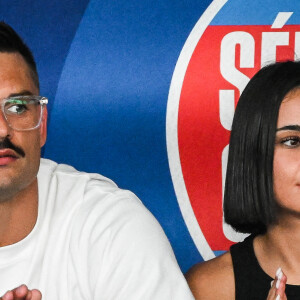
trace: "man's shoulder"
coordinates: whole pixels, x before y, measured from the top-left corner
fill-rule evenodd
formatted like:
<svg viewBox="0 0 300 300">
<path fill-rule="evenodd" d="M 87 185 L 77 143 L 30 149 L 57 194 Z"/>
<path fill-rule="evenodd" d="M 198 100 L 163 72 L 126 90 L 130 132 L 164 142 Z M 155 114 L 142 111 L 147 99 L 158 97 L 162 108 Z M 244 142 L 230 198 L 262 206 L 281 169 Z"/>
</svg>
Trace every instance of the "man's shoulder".
<svg viewBox="0 0 300 300">
<path fill-rule="evenodd" d="M 142 203 L 132 192 L 118 188 L 115 184 L 101 175 L 79 172 L 67 165 L 60 165 L 48 160 L 41 160 L 41 176 L 51 177 L 47 200 L 54 208 L 45 210 L 47 214 L 54 210 L 55 220 L 49 228 L 57 234 L 50 234 L 53 244 L 57 244 L 57 236 L 62 235 L 61 241 L 68 246 L 68 254 L 76 264 L 80 263 L 80 271 L 78 276 L 83 280 L 88 276 L 90 285 L 96 282 L 95 291 L 96 298 L 127 299 L 193 299 L 177 263 L 170 244 L 161 227 L 154 217 L 145 207 Z M 67 228 L 69 235 L 64 235 L 62 228 Z M 99 271 L 106 276 L 98 277 Z"/>
<path fill-rule="evenodd" d="M 64 177 L 67 176 L 75 178 L 78 177 L 82 179 L 82 178 L 86 177 L 86 178 L 91 180 L 92 181 L 94 179 L 100 181 L 106 182 L 116 187 L 118 186 L 113 182 L 113 181 L 106 177 L 100 174 L 96 173 L 89 173 L 82 171 L 78 171 L 77 169 L 70 165 L 62 163 L 58 163 L 49 159 L 41 158 L 40 162 L 40 166 L 38 175 L 39 177 L 48 176 L 55 176 L 61 173 Z"/>
<path fill-rule="evenodd" d="M 196 299 L 234 299 L 235 291 L 234 277 L 232 261 L 230 252 L 227 253 L 208 261 L 200 263 L 196 265 L 189 270 L 186 275 L 187 280 L 192 291 Z"/>
<path fill-rule="evenodd" d="M 38 175 L 38 183 L 41 188 L 49 190 L 49 188 L 58 189 L 58 193 L 65 191 L 71 190 L 76 191 L 78 197 L 82 196 L 92 189 L 104 192 L 111 193 L 116 192 L 120 190 L 114 182 L 108 178 L 97 173 L 89 173 L 76 170 L 75 168 L 69 165 L 65 164 L 59 164 L 51 160 L 42 158 L 40 164 Z"/>
<path fill-rule="evenodd" d="M 96 173 L 92 173 L 82 172 L 69 165 L 57 163 L 48 159 L 41 159 L 40 169 L 38 176 L 39 194 L 41 199 L 44 198 L 49 203 L 56 203 L 56 207 L 62 212 L 62 206 L 68 211 L 74 211 L 75 206 L 80 211 L 92 211 L 98 215 L 107 214 L 122 215 L 126 213 L 138 211 L 144 215 L 146 210 L 139 199 L 131 191 L 119 188 L 114 182 L 106 177 Z"/>
</svg>

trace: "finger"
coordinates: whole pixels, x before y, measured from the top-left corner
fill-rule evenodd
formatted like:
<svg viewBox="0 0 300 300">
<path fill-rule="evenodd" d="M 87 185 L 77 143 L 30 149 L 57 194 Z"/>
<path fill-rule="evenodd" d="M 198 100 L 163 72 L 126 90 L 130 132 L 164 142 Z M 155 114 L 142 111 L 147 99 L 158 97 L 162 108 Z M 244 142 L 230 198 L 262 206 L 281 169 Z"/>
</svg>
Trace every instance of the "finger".
<svg viewBox="0 0 300 300">
<path fill-rule="evenodd" d="M 5 293 L 0 299 L 3 300 L 13 300 L 13 296 L 14 298 L 13 293 L 12 291 L 9 291 Z"/>
<path fill-rule="evenodd" d="M 30 290 L 29 291 L 26 285 L 23 285 L 19 287 L 14 289 L 14 290 L 6 292 L 1 298 L 0 296 L 0 300 L 40 300 L 42 299 L 42 295 L 40 291 L 36 289 Z"/>
<path fill-rule="evenodd" d="M 276 279 L 271 282 L 271 287 L 268 294 L 267 300 L 275 300 L 276 298 Z"/>
<path fill-rule="evenodd" d="M 22 285 L 17 288 L 13 290 L 14 297 L 13 300 L 25 300 L 29 290 L 28 289 L 26 285 Z"/>
<path fill-rule="evenodd" d="M 32 300 L 32 292 L 30 289 L 28 292 L 25 300 Z"/>
<path fill-rule="evenodd" d="M 32 296 L 30 300 L 40 300 L 42 299 L 42 295 L 40 291 L 36 289 L 34 289 L 30 292 L 32 292 Z"/>
<path fill-rule="evenodd" d="M 287 300 L 287 297 L 285 293 L 284 293 L 283 297 L 279 299 L 282 300 Z"/>
<path fill-rule="evenodd" d="M 283 271 L 280 269 L 276 275 L 277 277 L 276 287 L 277 289 L 276 293 L 281 297 L 277 299 L 275 300 L 277 300 L 286 298 L 285 291 L 286 284 L 287 280 L 287 278 Z"/>
</svg>

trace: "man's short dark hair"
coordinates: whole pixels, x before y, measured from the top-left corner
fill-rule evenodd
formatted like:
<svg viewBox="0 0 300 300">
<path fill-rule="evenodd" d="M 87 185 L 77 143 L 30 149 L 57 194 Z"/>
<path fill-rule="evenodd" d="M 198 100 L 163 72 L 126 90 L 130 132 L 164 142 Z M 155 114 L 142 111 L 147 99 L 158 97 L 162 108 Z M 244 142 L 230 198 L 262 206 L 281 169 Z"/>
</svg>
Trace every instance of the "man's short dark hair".
<svg viewBox="0 0 300 300">
<path fill-rule="evenodd" d="M 229 152 L 224 199 L 224 213 L 225 221 L 239 232 L 256 234 L 260 233 L 264 233 L 269 225 L 276 223 L 277 219 L 278 207 L 274 197 L 273 184 L 273 165 L 274 147 L 278 116 L 281 103 L 287 94 L 291 91 L 300 87 L 300 62 L 287 61 L 272 64 L 264 67 L 251 79 L 239 99 L 233 121 L 229 147 Z"/>
<path fill-rule="evenodd" d="M 21 38 L 9 25 L 2 21 L 0 23 L 0 52 L 5 53 L 5 52 L 10 53 L 19 53 L 23 58 L 26 62 L 29 67 L 30 73 L 34 83 L 39 90 L 39 82 L 37 70 L 35 61 L 31 51 Z"/>
</svg>

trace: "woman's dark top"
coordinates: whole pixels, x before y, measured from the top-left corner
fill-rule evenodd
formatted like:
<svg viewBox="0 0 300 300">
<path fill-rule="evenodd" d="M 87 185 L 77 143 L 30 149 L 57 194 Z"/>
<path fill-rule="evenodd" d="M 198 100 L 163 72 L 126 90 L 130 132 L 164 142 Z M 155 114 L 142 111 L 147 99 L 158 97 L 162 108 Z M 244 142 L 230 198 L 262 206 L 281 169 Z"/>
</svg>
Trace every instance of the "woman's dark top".
<svg viewBox="0 0 300 300">
<path fill-rule="evenodd" d="M 230 251 L 232 257 L 235 280 L 235 290 L 236 300 L 266 300 L 271 285 L 272 278 L 263 271 L 258 262 L 255 255 L 253 246 L 253 242 L 254 236 L 250 236 L 242 242 L 231 246 Z M 286 285 L 286 294 L 288 300 L 300 300 L 300 286 L 292 285 Z"/>
</svg>

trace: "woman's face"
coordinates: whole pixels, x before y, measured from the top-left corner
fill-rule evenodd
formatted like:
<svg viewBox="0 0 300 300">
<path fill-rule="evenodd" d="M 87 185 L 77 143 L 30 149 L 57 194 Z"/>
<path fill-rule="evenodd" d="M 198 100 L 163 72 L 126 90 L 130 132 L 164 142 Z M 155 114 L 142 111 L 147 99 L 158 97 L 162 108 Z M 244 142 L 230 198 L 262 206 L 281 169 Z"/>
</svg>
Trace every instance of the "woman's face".
<svg viewBox="0 0 300 300">
<path fill-rule="evenodd" d="M 288 211 L 300 214 L 300 89 L 292 91 L 286 96 L 281 105 L 279 111 L 279 115 L 277 123 L 277 130 L 275 142 L 274 153 L 273 171 L 274 189 L 275 196 L 280 207 L 281 207 Z"/>
</svg>

